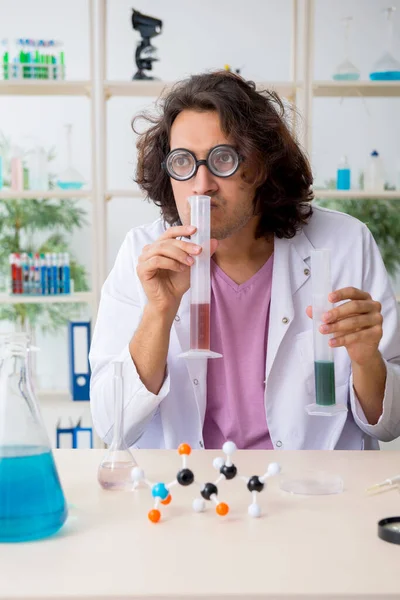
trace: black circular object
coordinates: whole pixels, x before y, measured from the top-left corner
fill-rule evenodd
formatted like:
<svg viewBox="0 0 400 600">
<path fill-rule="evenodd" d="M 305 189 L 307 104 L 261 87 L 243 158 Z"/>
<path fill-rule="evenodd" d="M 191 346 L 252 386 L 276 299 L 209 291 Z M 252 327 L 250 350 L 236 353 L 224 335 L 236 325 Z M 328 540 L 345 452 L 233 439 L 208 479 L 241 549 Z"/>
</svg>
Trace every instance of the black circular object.
<svg viewBox="0 0 400 600">
<path fill-rule="evenodd" d="M 378 536 L 383 540 L 392 543 L 396 544 L 400 544 L 400 516 L 390 517 L 382 519 L 378 523 Z"/>
<path fill-rule="evenodd" d="M 223 465 L 220 470 L 220 473 L 224 475 L 227 480 L 231 480 L 235 477 L 237 473 L 237 469 L 235 465 L 229 465 L 231 466 Z"/>
<path fill-rule="evenodd" d="M 177 476 L 177 480 L 180 485 L 184 486 L 188 486 L 192 484 L 194 480 L 194 476 L 193 472 L 189 469 L 183 469 L 178 472 Z"/>
<path fill-rule="evenodd" d="M 203 489 L 201 492 L 202 497 L 206 500 L 210 500 L 212 495 L 216 495 L 218 494 L 218 490 L 215 484 L 211 483 L 206 483 Z"/>
<path fill-rule="evenodd" d="M 264 483 L 261 482 L 258 476 L 252 476 L 249 480 L 247 484 L 247 489 L 251 492 L 255 491 L 260 492 L 264 489 Z"/>
</svg>

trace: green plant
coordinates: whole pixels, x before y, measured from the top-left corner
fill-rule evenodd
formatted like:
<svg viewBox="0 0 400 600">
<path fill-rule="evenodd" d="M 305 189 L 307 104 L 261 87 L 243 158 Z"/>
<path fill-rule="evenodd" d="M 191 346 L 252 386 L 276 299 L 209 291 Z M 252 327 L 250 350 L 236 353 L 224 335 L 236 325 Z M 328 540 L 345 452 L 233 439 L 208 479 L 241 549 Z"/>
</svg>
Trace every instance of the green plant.
<svg viewBox="0 0 400 600">
<path fill-rule="evenodd" d="M 70 199 L 54 200 L 31 198 L 33 199 L 20 199 L 0 200 L 0 273 L 4 276 L 9 276 L 8 258 L 11 253 L 34 252 L 42 253 L 51 252 L 70 252 L 70 261 L 71 277 L 74 281 L 75 292 L 88 290 L 87 275 L 85 269 L 71 254 L 65 234 L 71 234 L 75 229 L 80 228 L 86 223 L 86 213 L 76 201 Z M 12 321 L 20 328 L 31 327 L 39 327 L 44 331 L 57 331 L 76 315 L 82 305 L 73 303 L 69 304 L 20 304 L 0 305 L 0 320 Z M 10 152 L 10 142 L 0 134 L 0 154 L 6 157 L 5 165 Z M 54 151 L 50 150 L 47 155 L 50 162 L 54 157 Z M 49 176 L 50 187 L 54 187 L 54 176 Z"/>
<path fill-rule="evenodd" d="M 399 272 L 400 266 L 400 191 L 399 194 L 399 199 L 376 199 L 372 198 L 360 199 L 342 198 L 318 199 L 318 190 L 314 190 L 316 198 L 315 203 L 320 206 L 346 213 L 358 219 L 367 225 L 379 247 L 384 262 L 389 275 L 394 276 Z M 330 189 L 335 189 L 335 181 L 329 181 L 327 187 Z"/>
</svg>

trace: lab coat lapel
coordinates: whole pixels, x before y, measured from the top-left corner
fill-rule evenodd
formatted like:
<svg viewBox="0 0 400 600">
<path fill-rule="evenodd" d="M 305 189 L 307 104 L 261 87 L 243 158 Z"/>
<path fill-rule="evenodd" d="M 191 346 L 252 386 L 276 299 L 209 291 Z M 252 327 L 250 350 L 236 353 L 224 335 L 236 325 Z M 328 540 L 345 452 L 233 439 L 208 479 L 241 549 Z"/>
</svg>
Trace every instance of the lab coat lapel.
<svg viewBox="0 0 400 600">
<path fill-rule="evenodd" d="M 277 354 L 280 345 L 291 325 L 294 315 L 293 295 L 303 285 L 310 275 L 305 259 L 309 257 L 312 246 L 304 232 L 300 231 L 292 240 L 275 238 L 274 251 L 274 260 L 272 284 L 267 354 L 266 361 L 266 380 L 267 380 Z"/>
</svg>

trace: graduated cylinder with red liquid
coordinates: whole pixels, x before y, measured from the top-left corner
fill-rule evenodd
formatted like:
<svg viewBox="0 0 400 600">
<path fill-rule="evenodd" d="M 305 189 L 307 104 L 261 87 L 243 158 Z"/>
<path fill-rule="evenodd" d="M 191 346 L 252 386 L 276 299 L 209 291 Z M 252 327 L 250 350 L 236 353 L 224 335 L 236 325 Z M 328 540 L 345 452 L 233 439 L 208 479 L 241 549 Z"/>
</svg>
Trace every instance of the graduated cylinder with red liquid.
<svg viewBox="0 0 400 600">
<path fill-rule="evenodd" d="M 194 256 L 194 263 L 191 267 L 190 276 L 190 293 L 191 297 L 190 314 L 190 350 L 179 356 L 187 358 L 197 358 L 201 357 L 212 358 L 218 358 L 223 355 L 210 351 L 210 310 L 211 292 L 210 269 L 210 197 L 203 195 L 190 196 L 188 200 L 191 210 L 191 219 L 190 224 L 197 228 L 196 233 L 191 236 L 191 241 L 203 248 L 200 256 Z"/>
</svg>

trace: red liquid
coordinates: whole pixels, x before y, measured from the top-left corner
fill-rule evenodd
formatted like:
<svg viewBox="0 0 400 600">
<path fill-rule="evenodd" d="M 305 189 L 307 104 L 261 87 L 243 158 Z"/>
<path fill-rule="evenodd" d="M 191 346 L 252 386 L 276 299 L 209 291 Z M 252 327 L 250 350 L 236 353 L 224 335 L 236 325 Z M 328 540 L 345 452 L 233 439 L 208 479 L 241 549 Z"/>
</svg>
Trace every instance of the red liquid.
<svg viewBox="0 0 400 600">
<path fill-rule="evenodd" d="M 210 304 L 191 304 L 190 323 L 191 341 L 190 348 L 194 350 L 210 350 Z"/>
</svg>

